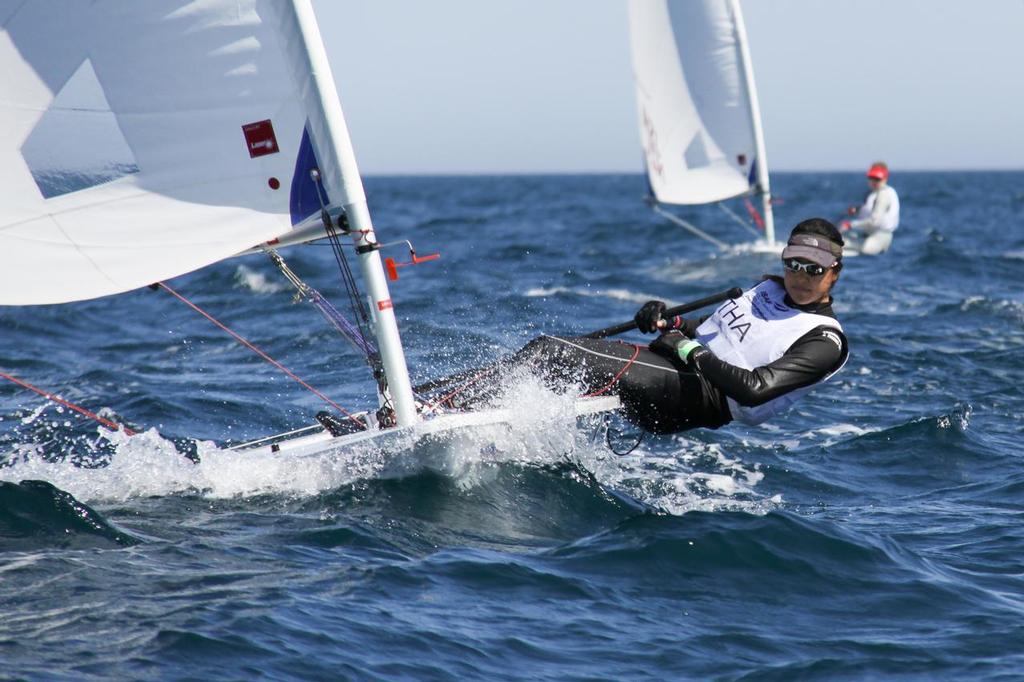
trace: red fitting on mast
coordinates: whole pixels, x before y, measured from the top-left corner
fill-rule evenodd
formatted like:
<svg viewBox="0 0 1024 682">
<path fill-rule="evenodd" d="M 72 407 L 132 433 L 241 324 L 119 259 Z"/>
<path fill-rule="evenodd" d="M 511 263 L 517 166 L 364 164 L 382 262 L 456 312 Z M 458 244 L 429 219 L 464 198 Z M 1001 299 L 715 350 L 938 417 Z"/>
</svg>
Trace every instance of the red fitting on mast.
<svg viewBox="0 0 1024 682">
<path fill-rule="evenodd" d="M 396 262 L 392 257 L 385 258 L 384 262 L 388 278 L 393 281 L 399 279 L 397 268 L 420 264 L 426 262 L 439 259 L 441 253 L 433 253 L 419 258 L 414 250 L 410 249 L 410 261 L 404 262 Z"/>
</svg>

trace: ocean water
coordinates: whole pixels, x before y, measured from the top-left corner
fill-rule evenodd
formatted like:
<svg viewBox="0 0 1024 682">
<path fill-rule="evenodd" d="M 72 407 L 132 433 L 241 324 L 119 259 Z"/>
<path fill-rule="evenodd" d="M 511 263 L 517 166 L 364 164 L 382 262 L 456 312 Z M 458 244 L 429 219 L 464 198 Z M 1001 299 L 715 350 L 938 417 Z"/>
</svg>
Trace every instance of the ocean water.
<svg viewBox="0 0 1024 682">
<path fill-rule="evenodd" d="M 893 173 L 904 217 L 889 254 L 850 258 L 834 294 L 854 354 L 842 374 L 769 425 L 693 431 L 676 437 L 646 437 L 630 456 L 612 455 L 597 424 L 576 425 L 566 415 L 570 397 L 547 392 L 528 376 L 510 385 L 504 403 L 515 416 L 508 432 L 492 442 L 470 442 L 434 458 L 400 453 L 396 464 L 338 455 L 295 458 L 238 454 L 225 446 L 308 424 L 321 403 L 170 295 L 147 290 L 65 306 L 0 309 L 0 369 L 140 431 L 129 439 L 6 381 L 0 387 L 0 679 L 669 680 L 921 679 L 1000 680 L 1024 678 L 1024 230 L 1024 173 Z M 663 222 L 645 208 L 640 175 L 370 178 L 366 188 L 382 240 L 411 239 L 420 255 L 439 251 L 440 260 L 401 270 L 391 288 L 415 382 L 475 365 L 512 351 L 540 332 L 579 333 L 624 321 L 652 296 L 677 303 L 779 272 L 778 256 L 742 244 L 723 253 Z M 170 284 L 347 408 L 374 406 L 368 370 L 307 303 L 293 303 L 291 290 L 265 257 L 251 255 L 178 278 Z M 775 174 L 779 233 L 808 216 L 836 218 L 867 189 L 855 173 Z M 294 269 L 338 304 L 344 301 L 330 249 L 313 246 L 283 253 Z M 701 227 L 740 244 L 749 236 L 714 207 L 682 212 Z M 628 429 L 612 440 L 635 443 Z"/>
</svg>

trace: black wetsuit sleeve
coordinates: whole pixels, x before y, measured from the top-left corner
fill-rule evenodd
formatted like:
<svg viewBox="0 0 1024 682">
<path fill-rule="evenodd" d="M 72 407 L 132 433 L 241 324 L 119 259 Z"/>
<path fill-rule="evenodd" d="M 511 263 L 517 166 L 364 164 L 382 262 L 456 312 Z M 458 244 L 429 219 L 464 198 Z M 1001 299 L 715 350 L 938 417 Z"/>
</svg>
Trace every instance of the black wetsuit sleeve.
<svg viewBox="0 0 1024 682">
<path fill-rule="evenodd" d="M 815 383 L 840 367 L 847 354 L 847 341 L 840 331 L 822 325 L 810 331 L 799 339 L 778 359 L 767 365 L 748 370 L 727 363 L 719 359 L 710 350 L 702 349 L 693 352 L 693 362 L 703 377 L 741 405 L 752 407 L 762 404 L 793 390 Z"/>
</svg>

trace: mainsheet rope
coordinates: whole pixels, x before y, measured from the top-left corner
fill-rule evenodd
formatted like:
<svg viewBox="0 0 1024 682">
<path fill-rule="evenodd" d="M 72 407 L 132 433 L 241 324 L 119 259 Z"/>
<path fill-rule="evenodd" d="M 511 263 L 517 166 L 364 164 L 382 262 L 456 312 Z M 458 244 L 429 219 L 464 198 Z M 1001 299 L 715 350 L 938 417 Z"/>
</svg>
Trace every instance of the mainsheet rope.
<svg viewBox="0 0 1024 682">
<path fill-rule="evenodd" d="M 266 353 L 219 321 L 211 315 L 164 283 L 159 281 L 154 286 L 165 290 L 197 312 L 268 362 L 280 370 L 289 377 L 333 407 L 337 410 L 363 427 L 366 425 L 353 414 L 332 400 L 324 394 L 303 380 Z"/>
<path fill-rule="evenodd" d="M 608 384 L 599 390 L 586 394 L 581 397 L 594 397 L 602 395 L 614 387 L 621 378 L 636 360 L 640 352 L 641 346 L 636 344 L 629 344 L 619 341 L 625 345 L 633 345 L 633 352 L 631 357 L 622 368 Z"/>
</svg>

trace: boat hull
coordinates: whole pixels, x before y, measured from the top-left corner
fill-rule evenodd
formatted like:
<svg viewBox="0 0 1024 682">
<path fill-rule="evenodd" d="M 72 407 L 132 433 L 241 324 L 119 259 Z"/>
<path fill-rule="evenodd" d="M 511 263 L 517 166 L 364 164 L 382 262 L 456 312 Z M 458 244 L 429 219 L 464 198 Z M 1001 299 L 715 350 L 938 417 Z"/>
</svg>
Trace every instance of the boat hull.
<svg viewBox="0 0 1024 682">
<path fill-rule="evenodd" d="M 441 414 L 410 426 L 368 430 L 337 436 L 331 435 L 326 429 L 306 430 L 272 437 L 230 448 L 236 452 L 258 455 L 273 455 L 292 458 L 318 457 L 328 461 L 337 459 L 379 464 L 378 472 L 394 475 L 414 473 L 425 468 L 449 469 L 468 453 L 477 460 L 481 452 L 492 452 L 502 449 L 523 426 L 523 415 L 507 409 L 486 409 L 474 411 Z M 588 418 L 620 409 L 622 405 L 617 395 L 576 399 L 574 406 L 577 423 L 583 421 L 593 424 Z"/>
</svg>

